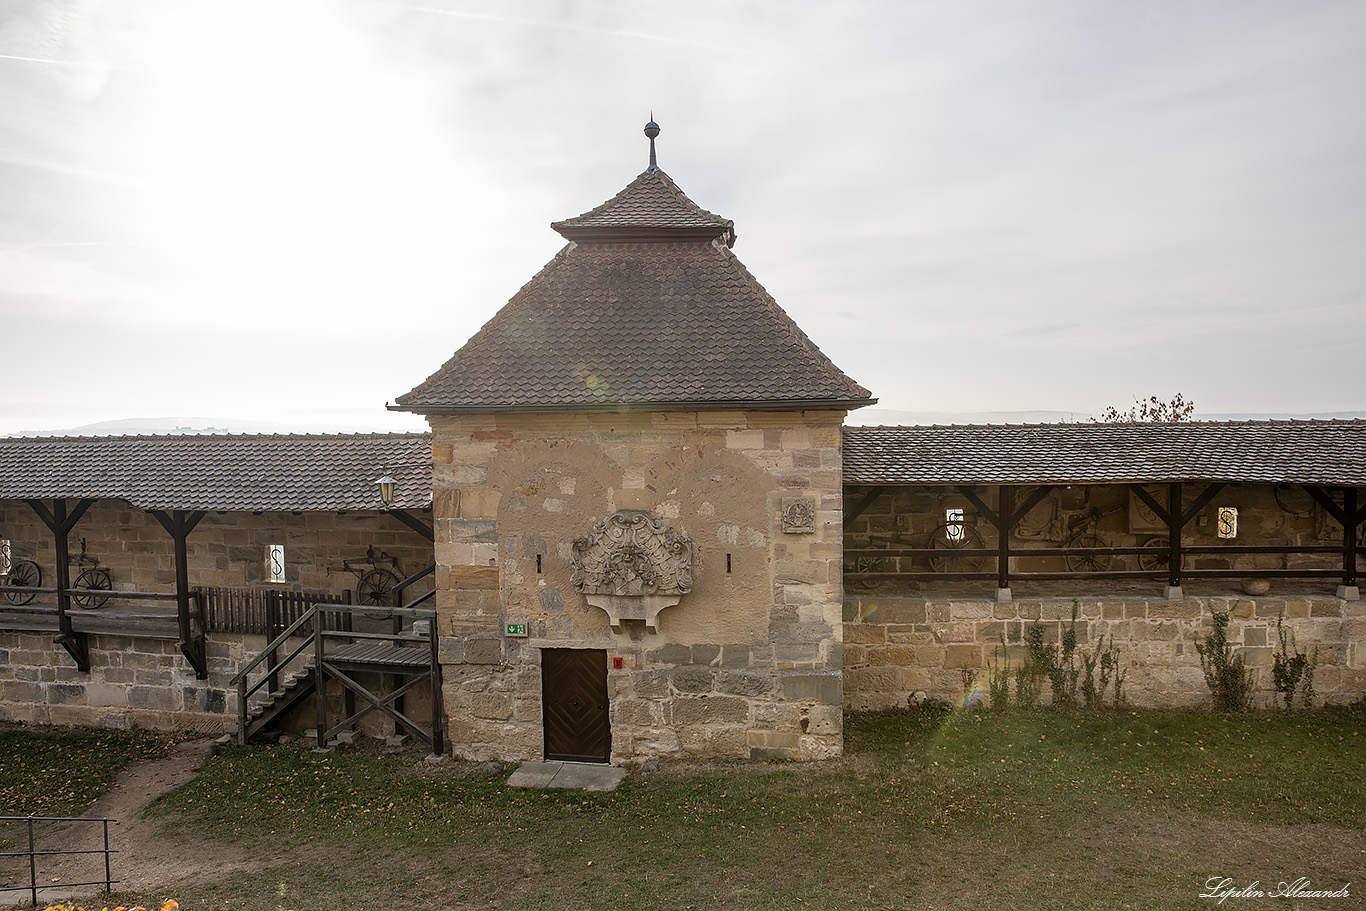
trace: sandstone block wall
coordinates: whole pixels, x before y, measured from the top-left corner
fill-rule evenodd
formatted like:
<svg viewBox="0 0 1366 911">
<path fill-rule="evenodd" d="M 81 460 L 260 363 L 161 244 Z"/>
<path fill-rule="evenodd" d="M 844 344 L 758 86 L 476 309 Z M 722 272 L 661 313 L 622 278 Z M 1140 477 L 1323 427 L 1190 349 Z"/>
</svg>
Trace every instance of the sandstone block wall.
<svg viewBox="0 0 1366 911">
<path fill-rule="evenodd" d="M 206 640 L 209 679 L 200 681 L 173 641 L 108 635 L 88 635 L 91 663 L 90 674 L 80 673 L 66 652 L 52 643 L 52 633 L 0 631 L 0 720 L 23 723 L 206 732 L 235 732 L 237 728 L 237 692 L 230 680 L 267 645 L 264 636 L 215 633 Z M 430 722 L 430 689 L 423 685 L 405 696 L 404 712 L 426 730 Z M 279 722 L 280 729 L 298 733 L 315 726 L 315 706 L 311 697 Z M 395 724 L 386 716 L 374 711 L 360 720 L 358 731 L 365 736 L 382 737 L 395 733 Z M 328 723 L 332 726 L 346 717 L 347 704 L 339 683 L 328 683 Z M 394 682 L 387 676 L 361 672 L 356 679 L 380 697 L 391 691 Z M 309 652 L 296 659 L 282 675 L 305 671 L 312 658 Z M 263 690 L 250 699 L 253 706 L 265 699 Z"/>
<path fill-rule="evenodd" d="M 0 631 L 0 719 L 24 723 L 217 732 L 236 730 L 236 691 L 229 683 L 240 667 L 266 644 L 260 636 L 221 636 L 208 639 L 209 679 L 200 681 L 173 641 L 98 635 L 88 636 L 91 664 L 90 674 L 81 673 L 64 650 L 52 643 L 52 634 Z"/>
<path fill-rule="evenodd" d="M 1172 601 L 1122 596 L 1108 599 L 1078 598 L 1078 648 L 1095 649 L 1103 636 L 1113 640 L 1127 674 L 1124 686 L 1129 702 L 1141 706 L 1208 706 L 1211 701 L 1194 644 L 1211 633 L 1214 612 L 1230 614 L 1228 636 L 1253 672 L 1258 706 L 1271 706 L 1277 696 L 1271 676 L 1279 616 L 1301 651 L 1318 650 L 1314 686 L 1323 702 L 1348 703 L 1366 695 L 1366 603 L 1332 599 L 1195 599 Z M 985 688 L 989 664 L 1006 641 L 1005 654 L 1013 665 L 1023 659 L 1023 635 L 1034 624 L 1045 629 L 1045 641 L 1057 642 L 1062 629 L 1071 623 L 1072 598 L 1002 602 L 983 600 L 937 600 L 923 597 L 850 595 L 845 605 L 844 678 L 846 705 L 857 710 L 902 706 L 916 692 L 947 701 L 958 702 L 965 695 L 965 672 Z"/>
<path fill-rule="evenodd" d="M 820 758 L 841 752 L 841 412 L 776 413 L 682 412 L 643 414 L 563 414 L 433 417 L 434 507 L 444 695 L 454 752 L 473 758 L 534 759 L 543 756 L 540 653 L 542 648 L 589 648 L 607 651 L 613 762 L 667 756 Z M 660 614 L 657 633 L 632 620 L 613 632 L 605 611 L 590 606 L 570 583 L 573 540 L 619 510 L 645 510 L 694 542 L 694 590 Z M 814 534 L 785 534 L 780 516 L 782 497 L 811 497 L 817 513 Z M 528 623 L 527 639 L 504 637 L 507 622 Z"/>
</svg>

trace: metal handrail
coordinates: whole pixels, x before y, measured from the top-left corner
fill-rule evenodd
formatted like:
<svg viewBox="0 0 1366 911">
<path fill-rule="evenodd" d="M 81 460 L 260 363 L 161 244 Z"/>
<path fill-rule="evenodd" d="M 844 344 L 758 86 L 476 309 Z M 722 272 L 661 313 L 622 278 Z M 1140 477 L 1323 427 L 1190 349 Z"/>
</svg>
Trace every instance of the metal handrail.
<svg viewBox="0 0 1366 911">
<path fill-rule="evenodd" d="M 109 847 L 109 823 L 118 821 L 112 818 L 28 816 L 0 816 L 0 822 L 27 822 L 28 851 L 6 852 L 0 853 L 0 857 L 28 857 L 30 880 L 28 888 L 33 906 L 38 906 L 37 857 L 68 856 L 95 854 L 104 854 L 105 877 L 100 880 L 44 883 L 42 889 L 96 885 L 103 885 L 105 893 L 112 892 L 112 884 L 119 882 L 111 877 L 110 854 L 119 852 Z M 103 849 L 85 850 L 63 850 L 37 851 L 33 822 L 97 822 L 103 825 Z M 21 888 L 0 889 L 0 891 L 25 891 Z"/>
</svg>

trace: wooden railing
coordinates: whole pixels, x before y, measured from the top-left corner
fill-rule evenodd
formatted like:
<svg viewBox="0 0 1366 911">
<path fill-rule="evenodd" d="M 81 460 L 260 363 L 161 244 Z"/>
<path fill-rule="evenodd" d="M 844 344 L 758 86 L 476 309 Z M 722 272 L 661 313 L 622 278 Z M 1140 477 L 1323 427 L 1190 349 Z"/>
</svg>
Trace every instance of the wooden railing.
<svg viewBox="0 0 1366 911">
<path fill-rule="evenodd" d="M 351 604 L 351 591 L 346 591 L 341 594 L 273 589 L 201 587 L 196 589 L 203 597 L 203 623 L 206 631 L 264 635 L 274 637 L 306 613 L 312 605 L 321 602 Z M 351 615 L 329 615 L 325 619 L 332 622 L 349 622 Z"/>
</svg>

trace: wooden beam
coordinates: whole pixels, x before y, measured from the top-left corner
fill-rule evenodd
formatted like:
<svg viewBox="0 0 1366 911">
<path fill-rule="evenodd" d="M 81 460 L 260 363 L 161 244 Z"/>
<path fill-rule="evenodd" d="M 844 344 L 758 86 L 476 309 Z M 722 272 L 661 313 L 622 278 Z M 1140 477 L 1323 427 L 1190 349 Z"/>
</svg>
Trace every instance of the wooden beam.
<svg viewBox="0 0 1366 911">
<path fill-rule="evenodd" d="M 1325 509 L 1334 520 L 1344 527 L 1352 523 L 1344 510 L 1318 485 L 1302 485 L 1303 489 Z"/>
<path fill-rule="evenodd" d="M 1051 493 L 1056 485 L 1041 485 L 1034 490 L 1028 498 L 1018 507 L 1014 511 L 1009 513 L 1007 523 L 1012 530 L 1029 512 Z"/>
<path fill-rule="evenodd" d="M 434 532 L 431 527 L 403 509 L 386 510 L 387 514 L 392 516 L 411 529 L 421 535 L 430 542 L 434 542 Z"/>
<path fill-rule="evenodd" d="M 1209 485 L 1184 512 L 1180 512 L 1178 503 L 1177 511 L 1172 514 L 1181 516 L 1181 528 L 1187 524 L 1227 486 L 1224 482 L 1217 482 Z"/>
<path fill-rule="evenodd" d="M 1170 527 L 1171 523 L 1171 517 L 1166 507 L 1148 492 L 1143 485 L 1133 484 L 1128 487 L 1141 500 L 1145 503 L 1164 524 Z"/>
<path fill-rule="evenodd" d="M 883 486 L 875 486 L 863 496 L 851 511 L 845 513 L 842 528 L 846 531 L 878 497 L 887 489 Z"/>
<path fill-rule="evenodd" d="M 965 497 L 983 515 L 999 530 L 1003 523 L 1001 517 L 968 487 L 964 486 L 955 486 L 955 490 Z"/>
</svg>

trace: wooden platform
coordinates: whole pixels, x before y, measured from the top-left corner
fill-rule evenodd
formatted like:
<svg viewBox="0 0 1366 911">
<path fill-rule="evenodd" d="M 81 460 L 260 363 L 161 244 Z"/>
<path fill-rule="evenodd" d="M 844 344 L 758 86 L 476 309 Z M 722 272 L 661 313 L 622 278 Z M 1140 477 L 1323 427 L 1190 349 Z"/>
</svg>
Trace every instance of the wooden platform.
<svg viewBox="0 0 1366 911">
<path fill-rule="evenodd" d="M 411 645 L 394 643 L 387 640 L 363 640 L 350 643 L 328 644 L 325 654 L 325 661 L 346 669 L 410 674 L 416 671 L 427 672 L 431 659 L 430 642 L 425 638 L 413 637 Z"/>
<path fill-rule="evenodd" d="M 98 635 L 115 635 L 146 638 L 176 640 L 180 639 L 177 614 L 174 606 L 120 605 L 112 602 L 96 609 L 73 608 L 69 613 L 74 632 Z M 29 604 L 16 606 L 0 601 L 0 630 L 58 633 L 58 611 L 55 603 L 46 604 L 36 601 Z"/>
</svg>

